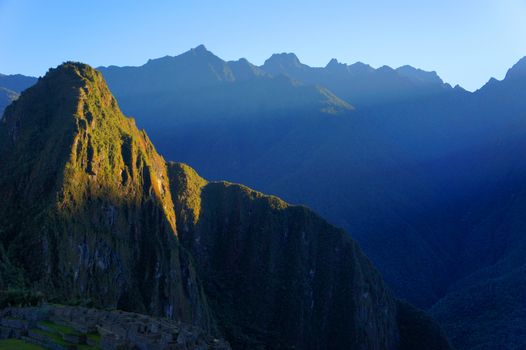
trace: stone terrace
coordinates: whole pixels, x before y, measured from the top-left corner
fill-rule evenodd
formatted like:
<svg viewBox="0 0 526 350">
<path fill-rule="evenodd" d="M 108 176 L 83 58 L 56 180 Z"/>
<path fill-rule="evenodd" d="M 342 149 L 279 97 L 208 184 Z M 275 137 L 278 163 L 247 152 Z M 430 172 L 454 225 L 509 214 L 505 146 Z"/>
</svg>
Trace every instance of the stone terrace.
<svg viewBox="0 0 526 350">
<path fill-rule="evenodd" d="M 219 350 L 227 350 L 231 348 L 225 341 L 214 338 L 195 327 L 178 322 L 139 314 L 120 311 L 109 311 L 80 307 L 53 305 L 45 305 L 37 307 L 13 307 L 0 310 L 0 350 L 13 349 L 12 345 L 15 340 L 19 344 L 27 344 L 27 349 L 80 350 L 92 350 L 96 349 L 111 350 L 123 349 L 158 350 L 188 350 L 193 349 L 206 350 L 210 349 Z M 15 348 L 25 348 L 20 345 Z"/>
</svg>

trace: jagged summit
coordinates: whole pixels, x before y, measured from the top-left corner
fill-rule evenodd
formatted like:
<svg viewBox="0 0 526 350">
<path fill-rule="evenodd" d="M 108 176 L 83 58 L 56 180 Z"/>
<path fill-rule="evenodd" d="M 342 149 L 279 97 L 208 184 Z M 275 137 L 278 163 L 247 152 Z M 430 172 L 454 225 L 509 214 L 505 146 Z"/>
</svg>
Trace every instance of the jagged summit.
<svg viewBox="0 0 526 350">
<path fill-rule="evenodd" d="M 327 65 L 327 67 L 331 66 L 332 65 L 338 65 L 339 63 L 337 59 L 336 58 L 332 58 Z"/>
<path fill-rule="evenodd" d="M 192 70 L 192 64 L 205 65 L 211 65 L 212 69 L 218 70 L 218 74 L 220 74 L 221 67 L 226 63 L 223 60 L 210 51 L 202 44 L 179 55 L 173 56 L 168 55 L 163 57 L 148 60 L 145 66 L 155 69 L 160 67 L 169 70 L 174 64 L 181 63 L 185 64 L 187 70 Z"/>
<path fill-rule="evenodd" d="M 183 55 L 191 55 L 197 57 L 216 57 L 218 58 L 215 54 L 207 49 L 205 45 L 202 44 L 198 46 L 189 50 L 182 54 Z"/>
<path fill-rule="evenodd" d="M 300 62 L 297 56 L 293 53 L 281 53 L 277 54 L 273 54 L 270 58 L 266 60 L 261 68 L 271 74 L 283 74 L 292 69 L 294 70 L 301 69 L 305 66 Z"/>
<path fill-rule="evenodd" d="M 192 49 L 191 50 L 197 53 L 200 53 L 209 52 L 204 44 L 201 44 Z"/>
<path fill-rule="evenodd" d="M 37 84 L 22 93 L 19 99 L 6 109 L 3 122 L 8 130 L 14 147 L 17 143 L 19 138 L 33 132 L 45 132 L 51 125 L 58 124 L 58 130 L 66 130 L 72 134 L 75 127 L 83 127 L 84 123 L 94 125 L 96 119 L 113 117 L 124 119 L 119 109 L 116 101 L 109 90 L 101 74 L 89 66 L 78 62 L 67 62 L 55 68 L 49 70 L 46 75 L 38 80 Z M 33 130 L 35 126 L 40 126 L 41 130 Z M 97 108 L 96 114 L 90 107 Z M 25 113 L 28 109 L 32 113 Z M 85 122 L 80 122 L 83 118 Z M 48 136 L 53 137 L 52 133 Z"/>
<path fill-rule="evenodd" d="M 341 63 L 335 58 L 332 58 L 326 66 L 325 69 L 329 70 L 330 71 L 340 71 L 342 70 L 347 71 L 349 67 L 347 64 Z"/>
<path fill-rule="evenodd" d="M 80 88 L 97 89 L 88 91 L 91 95 L 98 94 L 111 94 L 101 74 L 90 66 L 80 62 L 69 61 L 48 70 L 44 77 L 39 78 L 38 83 L 39 85 L 32 88 L 36 90 L 49 89 L 62 89 L 60 92 L 62 98 L 71 98 L 78 99 L 86 96 L 81 95 Z M 111 95 L 114 103 L 115 101 Z"/>
<path fill-rule="evenodd" d="M 298 57 L 293 53 L 288 53 L 282 52 L 284 53 L 279 53 L 273 54 L 270 58 L 265 61 L 265 63 L 271 63 L 290 64 L 297 65 L 301 64 L 301 63 Z"/>
</svg>

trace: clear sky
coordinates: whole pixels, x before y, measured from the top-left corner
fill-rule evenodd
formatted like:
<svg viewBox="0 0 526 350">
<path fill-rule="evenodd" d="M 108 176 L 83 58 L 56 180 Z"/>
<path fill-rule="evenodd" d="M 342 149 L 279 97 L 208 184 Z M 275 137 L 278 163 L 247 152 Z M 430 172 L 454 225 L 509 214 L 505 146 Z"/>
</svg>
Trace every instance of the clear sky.
<svg viewBox="0 0 526 350">
<path fill-rule="evenodd" d="M 394 67 L 407 64 L 428 70 L 436 70 L 442 78 L 453 85 L 459 84 L 470 90 L 477 89 L 491 77 L 503 78 L 507 69 L 526 54 L 526 0 L 326 0 L 322 1 L 300 0 L 173 0 L 169 1 L 99 0 L 0 0 L 0 72 L 6 74 L 18 73 L 41 76 L 48 68 L 67 60 L 78 60 L 95 66 L 106 65 L 141 65 L 149 59 L 167 55 L 175 55 L 201 44 L 222 58 L 229 60 L 244 57 L 255 64 L 261 64 L 274 52 L 295 52 L 302 62 L 314 66 L 324 66 L 333 57 L 344 63 L 364 62 L 376 67 L 387 65 Z"/>
</svg>

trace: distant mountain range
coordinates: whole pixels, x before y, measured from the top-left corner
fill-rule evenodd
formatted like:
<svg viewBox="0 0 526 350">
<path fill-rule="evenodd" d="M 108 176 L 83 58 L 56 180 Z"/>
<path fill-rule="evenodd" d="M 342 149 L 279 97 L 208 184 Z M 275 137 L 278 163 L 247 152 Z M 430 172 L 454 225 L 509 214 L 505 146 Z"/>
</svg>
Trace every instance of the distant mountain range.
<svg viewBox="0 0 526 350">
<path fill-rule="evenodd" d="M 208 51 L 202 45 L 179 56 L 154 59 L 140 67 L 117 67 L 99 68 L 106 80 L 110 81 L 119 98 L 124 100 L 121 104 L 134 111 L 140 110 L 149 115 L 145 122 L 157 126 L 160 122 L 177 123 L 224 119 L 246 119 L 266 117 L 275 118 L 280 116 L 287 118 L 296 112 L 304 117 L 321 114 L 342 115 L 354 109 L 348 104 L 323 87 L 307 85 L 284 76 L 273 77 L 247 61 L 225 62 Z M 165 118 L 166 114 L 178 113 L 176 118 Z M 148 96 L 146 101 L 138 101 L 137 97 Z M 172 109 L 174 105 L 180 106 L 176 110 Z"/>
<path fill-rule="evenodd" d="M 20 92 L 26 89 L 31 86 L 36 82 L 36 78 L 22 75 L 19 74 L 15 75 L 6 75 L 0 74 L 0 118 L 3 113 L 5 107 L 18 98 Z"/>
<path fill-rule="evenodd" d="M 348 65 L 333 60 L 325 67 L 308 67 L 293 54 L 275 54 L 259 68 L 244 59 L 226 62 L 200 46 L 179 56 L 154 59 L 139 67 L 100 67 L 101 71 L 124 112 L 135 117 L 138 126 L 146 128 L 163 157 L 190 164 L 207 178 L 241 182 L 263 191 L 281 196 L 290 202 L 307 204 L 332 222 L 348 231 L 378 267 L 396 295 L 429 310 L 440 322 L 458 349 L 520 349 L 526 342 L 522 326 L 526 321 L 526 284 L 523 277 L 526 268 L 524 222 L 526 170 L 523 160 L 526 155 L 526 58 L 518 62 L 501 82 L 492 78 L 484 87 L 473 93 L 445 84 L 435 72 L 426 72 L 409 66 L 373 68 L 363 63 Z"/>
<path fill-rule="evenodd" d="M 435 72 L 428 72 L 408 66 L 404 66 L 396 69 L 386 66 L 375 69 L 370 66 L 360 62 L 350 65 L 339 63 L 336 59 L 332 59 L 325 67 L 311 67 L 301 63 L 297 57 L 291 53 L 274 54 L 259 68 L 275 76 L 283 75 L 309 84 L 323 86 L 353 105 L 360 107 L 413 99 L 450 91 L 451 86 L 443 82 Z"/>
<path fill-rule="evenodd" d="M 186 164 L 167 162 L 160 156 L 144 131 L 140 131 L 133 120 L 122 114 L 101 73 L 82 63 L 68 62 L 48 72 L 6 109 L 0 127 L 0 244 L 0 289 L 14 288 L 40 291 L 46 299 L 66 303 L 89 303 L 98 308 L 115 308 L 166 317 L 191 324 L 205 334 L 226 337 L 234 349 L 310 349 L 447 350 L 451 348 L 440 329 L 428 315 L 394 298 L 377 271 L 352 238 L 303 206 L 291 206 L 275 196 L 268 196 L 244 186 L 226 182 L 207 182 Z M 148 334 L 137 340 L 148 349 Z M 181 346 L 179 338 L 167 346 L 177 348 Z"/>
<path fill-rule="evenodd" d="M 472 286 L 493 282 L 484 271 L 499 266 L 501 259 L 508 261 L 509 281 L 516 280 L 512 272 L 524 266 L 520 260 L 508 260 L 502 244 L 519 249 L 523 240 L 518 232 L 525 227 L 517 224 L 512 233 L 504 233 L 493 226 L 481 229 L 493 219 L 507 224 L 503 205 L 520 193 L 526 174 L 522 166 L 526 105 L 526 79 L 523 59 L 511 69 L 503 81 L 492 80 L 474 94 L 446 84 L 434 73 L 406 66 L 395 69 L 384 67 L 376 69 L 361 63 L 346 65 L 333 60 L 325 67 L 315 68 L 302 64 L 294 54 L 275 54 L 259 68 L 244 60 L 226 63 L 201 46 L 179 56 L 152 60 L 140 67 L 100 68 L 124 110 L 146 128 L 165 157 L 190 163 L 208 178 L 240 181 L 267 192 L 277 194 L 294 203 L 305 203 L 351 233 L 378 266 L 397 295 L 432 310 L 460 349 L 494 349 L 505 344 L 525 344 L 526 336 L 515 330 L 517 313 L 502 312 L 487 305 L 512 305 L 514 310 L 523 310 L 526 305 L 519 296 L 526 291 L 519 282 L 517 292 L 485 294 L 487 304 L 482 303 L 476 320 L 461 308 Z M 488 318 L 500 325 L 497 329 L 491 327 Z M 508 275 L 494 273 L 495 279 Z"/>
</svg>

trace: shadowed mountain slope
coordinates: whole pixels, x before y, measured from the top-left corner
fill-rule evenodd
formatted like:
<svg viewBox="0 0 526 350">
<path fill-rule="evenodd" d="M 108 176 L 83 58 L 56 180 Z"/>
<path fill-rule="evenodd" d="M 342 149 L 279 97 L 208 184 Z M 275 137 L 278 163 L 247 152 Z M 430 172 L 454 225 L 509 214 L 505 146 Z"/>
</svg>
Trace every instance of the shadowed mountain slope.
<svg viewBox="0 0 526 350">
<path fill-rule="evenodd" d="M 169 169 L 181 242 L 193 254 L 211 304 L 225 333 L 235 348 L 263 349 L 267 348 L 332 349 L 416 349 L 424 346 L 428 349 L 448 349 L 449 345 L 440 330 L 431 319 L 414 317 L 418 312 L 411 307 L 399 304 L 386 289 L 379 274 L 348 235 L 332 226 L 306 208 L 299 206 L 290 206 L 276 197 L 263 195 L 244 186 L 223 182 L 208 182 L 198 176 L 193 169 L 181 163 L 171 163 Z"/>
</svg>

